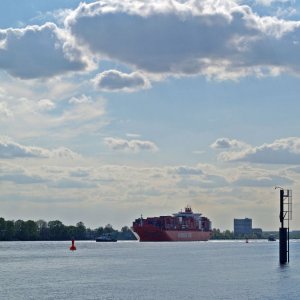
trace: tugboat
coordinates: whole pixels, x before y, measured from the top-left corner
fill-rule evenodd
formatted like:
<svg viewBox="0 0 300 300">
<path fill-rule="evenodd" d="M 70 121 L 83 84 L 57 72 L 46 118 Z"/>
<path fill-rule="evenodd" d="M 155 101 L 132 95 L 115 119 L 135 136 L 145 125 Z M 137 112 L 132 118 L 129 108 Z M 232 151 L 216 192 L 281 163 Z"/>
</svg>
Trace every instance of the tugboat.
<svg viewBox="0 0 300 300">
<path fill-rule="evenodd" d="M 117 239 L 112 236 L 111 234 L 107 233 L 108 234 L 103 234 L 96 238 L 96 242 L 117 242 Z"/>
<path fill-rule="evenodd" d="M 268 238 L 268 241 L 276 241 L 276 239 L 274 235 L 270 235 Z"/>
</svg>

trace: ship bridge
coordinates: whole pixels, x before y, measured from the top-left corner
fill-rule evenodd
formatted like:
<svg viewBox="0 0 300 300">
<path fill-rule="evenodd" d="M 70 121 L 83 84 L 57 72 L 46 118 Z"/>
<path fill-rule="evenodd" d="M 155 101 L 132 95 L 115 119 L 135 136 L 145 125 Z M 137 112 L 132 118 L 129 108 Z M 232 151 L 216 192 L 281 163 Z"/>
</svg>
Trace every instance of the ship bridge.
<svg viewBox="0 0 300 300">
<path fill-rule="evenodd" d="M 193 212 L 190 206 L 186 206 L 188 207 L 185 207 L 185 211 L 183 212 L 184 211 L 177 212 L 179 213 L 174 213 L 173 216 L 179 218 L 192 218 L 198 221 L 202 220 L 201 219 L 201 215 L 203 214 L 199 213 L 193 213 Z"/>
</svg>

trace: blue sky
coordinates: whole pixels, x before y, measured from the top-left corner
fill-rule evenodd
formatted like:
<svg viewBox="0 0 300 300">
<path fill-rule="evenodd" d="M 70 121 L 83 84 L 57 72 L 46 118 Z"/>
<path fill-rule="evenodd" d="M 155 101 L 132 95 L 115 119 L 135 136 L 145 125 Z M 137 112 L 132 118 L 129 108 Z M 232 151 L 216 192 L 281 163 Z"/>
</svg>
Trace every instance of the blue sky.
<svg viewBox="0 0 300 300">
<path fill-rule="evenodd" d="M 0 212 L 5 219 L 59 219 L 70 225 L 82 220 L 87 226 L 94 227 L 111 223 L 117 228 L 129 224 L 141 214 L 147 216 L 171 214 L 188 204 L 211 219 L 213 226 L 222 229 L 233 229 L 233 218 L 251 217 L 255 227 L 271 230 L 278 228 L 279 192 L 273 189 L 277 185 L 294 190 L 294 216 L 300 213 L 296 195 L 300 192 L 300 144 L 299 125 L 300 26 L 299 3 L 292 1 L 255 0 L 251 1 L 185 1 L 181 0 L 121 1 L 25 1 L 10 0 L 0 2 Z M 300 222 L 295 219 L 292 224 L 295 229 L 300 229 Z"/>
</svg>

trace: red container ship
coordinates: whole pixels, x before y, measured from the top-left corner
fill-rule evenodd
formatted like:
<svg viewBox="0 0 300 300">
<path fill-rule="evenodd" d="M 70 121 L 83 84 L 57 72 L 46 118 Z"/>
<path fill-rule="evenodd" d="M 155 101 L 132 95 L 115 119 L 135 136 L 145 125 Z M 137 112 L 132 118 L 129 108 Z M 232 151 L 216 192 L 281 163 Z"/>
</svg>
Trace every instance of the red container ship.
<svg viewBox="0 0 300 300">
<path fill-rule="evenodd" d="M 171 216 L 149 217 L 145 219 L 141 218 L 137 219 L 133 222 L 133 230 L 139 237 L 141 241 L 206 241 L 210 239 L 211 235 L 211 223 L 209 219 L 203 216 L 199 213 L 193 213 L 191 207 L 186 207 L 184 212 L 180 212 L 176 213 Z"/>
</svg>

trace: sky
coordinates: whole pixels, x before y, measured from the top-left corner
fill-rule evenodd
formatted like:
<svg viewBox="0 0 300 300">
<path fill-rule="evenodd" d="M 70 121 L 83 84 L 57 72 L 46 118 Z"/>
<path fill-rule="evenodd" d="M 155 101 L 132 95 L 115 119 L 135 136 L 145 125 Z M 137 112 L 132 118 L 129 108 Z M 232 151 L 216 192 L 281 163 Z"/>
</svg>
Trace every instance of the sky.
<svg viewBox="0 0 300 300">
<path fill-rule="evenodd" d="M 189 205 L 210 219 L 214 228 L 233 230 L 233 219 L 249 217 L 253 219 L 253 226 L 267 230 L 277 230 L 279 226 L 279 191 L 275 186 L 293 190 L 293 219 L 290 225 L 292 230 L 300 229 L 300 206 L 297 200 L 300 190 L 300 101 L 300 3 L 294 0 L 200 0 L 121 0 L 88 1 L 66 0 L 1 0 L 0 5 L 0 216 L 10 220 L 60 220 L 67 225 L 73 225 L 80 221 L 91 228 L 112 224 L 115 229 L 131 225 L 133 220 L 139 217 L 170 215 Z"/>
</svg>

